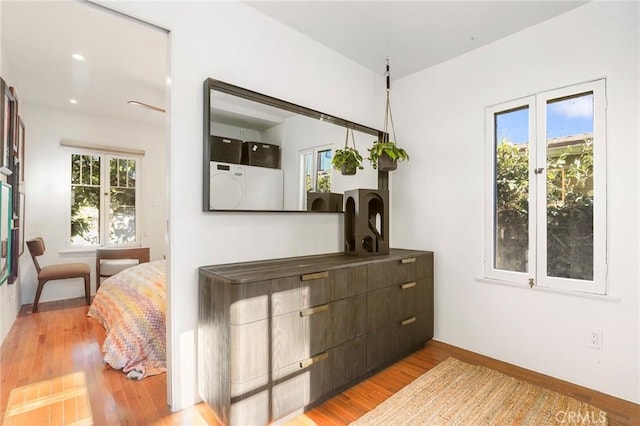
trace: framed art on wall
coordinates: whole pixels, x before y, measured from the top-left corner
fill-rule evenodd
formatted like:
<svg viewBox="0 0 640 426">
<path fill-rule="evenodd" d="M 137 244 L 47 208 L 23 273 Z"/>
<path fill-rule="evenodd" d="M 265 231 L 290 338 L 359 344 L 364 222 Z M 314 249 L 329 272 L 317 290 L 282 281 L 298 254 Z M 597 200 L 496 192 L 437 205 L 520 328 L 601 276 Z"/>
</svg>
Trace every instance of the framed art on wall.
<svg viewBox="0 0 640 426">
<path fill-rule="evenodd" d="M 3 182 L 0 182 L 0 285 L 4 283 L 11 273 L 12 247 L 12 235 L 11 231 L 12 215 L 12 190 L 11 186 Z"/>
<path fill-rule="evenodd" d="M 20 256 L 24 253 L 25 249 L 25 193 L 20 191 L 19 197 L 19 201 L 20 205 L 19 210 L 20 210 L 18 223 L 19 229 L 19 249 L 18 256 Z"/>
<path fill-rule="evenodd" d="M 25 139 L 26 141 L 25 132 L 25 125 L 21 117 L 18 117 L 18 150 L 17 155 L 19 159 L 19 166 L 20 164 L 19 173 L 19 180 L 21 183 L 24 182 L 25 158 Z"/>
<path fill-rule="evenodd" d="M 8 175 L 12 174 L 9 164 L 10 158 L 10 151 L 13 146 L 13 133 L 16 120 L 15 117 L 15 112 L 17 107 L 15 99 L 4 80 L 0 79 L 0 96 L 2 99 L 1 111 L 0 152 L 0 173 Z"/>
</svg>

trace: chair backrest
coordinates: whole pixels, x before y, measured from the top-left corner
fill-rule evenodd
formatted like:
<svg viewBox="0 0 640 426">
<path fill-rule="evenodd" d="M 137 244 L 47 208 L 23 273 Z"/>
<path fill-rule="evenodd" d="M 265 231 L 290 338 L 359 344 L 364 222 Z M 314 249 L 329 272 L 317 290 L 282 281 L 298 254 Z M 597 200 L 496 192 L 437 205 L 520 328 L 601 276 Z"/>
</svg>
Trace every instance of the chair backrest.
<svg viewBox="0 0 640 426">
<path fill-rule="evenodd" d="M 45 245 L 43 240 L 41 237 L 37 237 L 26 242 L 37 272 L 40 273 L 41 268 L 38 262 L 36 257 L 44 254 L 45 250 Z"/>
</svg>

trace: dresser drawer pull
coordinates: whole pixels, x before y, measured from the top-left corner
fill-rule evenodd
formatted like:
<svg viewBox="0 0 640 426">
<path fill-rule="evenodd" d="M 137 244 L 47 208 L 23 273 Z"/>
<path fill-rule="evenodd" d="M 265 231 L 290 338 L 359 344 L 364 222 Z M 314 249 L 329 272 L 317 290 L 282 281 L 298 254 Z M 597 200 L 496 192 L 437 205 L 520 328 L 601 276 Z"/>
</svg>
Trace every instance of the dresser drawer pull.
<svg viewBox="0 0 640 426">
<path fill-rule="evenodd" d="M 303 317 L 308 316 L 325 311 L 329 310 L 329 304 L 324 304 L 326 305 L 322 305 L 311 308 L 305 309 L 300 311 L 300 316 Z"/>
<path fill-rule="evenodd" d="M 312 365 L 317 362 L 321 361 L 327 358 L 328 358 L 329 354 L 328 352 L 324 352 L 310 358 L 304 360 L 299 362 L 300 368 L 306 368 Z"/>
<path fill-rule="evenodd" d="M 301 280 L 304 281 L 314 280 L 326 278 L 328 277 L 329 273 L 328 271 L 322 271 L 324 272 L 320 272 L 314 273 L 301 275 Z"/>
<path fill-rule="evenodd" d="M 415 316 L 404 320 L 400 322 L 400 325 L 403 326 L 408 325 L 416 321 L 416 317 Z"/>
<path fill-rule="evenodd" d="M 412 288 L 416 287 L 416 283 L 415 281 L 413 282 L 409 282 L 401 285 L 400 288 L 403 290 Z"/>
<path fill-rule="evenodd" d="M 401 263 L 404 264 L 408 264 L 417 262 L 415 257 L 412 257 L 410 258 L 401 259 Z"/>
</svg>

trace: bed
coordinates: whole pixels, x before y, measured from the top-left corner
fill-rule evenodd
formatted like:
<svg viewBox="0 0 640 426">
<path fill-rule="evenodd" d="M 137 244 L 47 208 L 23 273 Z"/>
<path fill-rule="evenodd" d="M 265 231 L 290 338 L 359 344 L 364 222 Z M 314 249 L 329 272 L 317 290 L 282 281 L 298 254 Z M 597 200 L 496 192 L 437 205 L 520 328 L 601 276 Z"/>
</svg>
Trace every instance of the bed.
<svg viewBox="0 0 640 426">
<path fill-rule="evenodd" d="M 113 369 L 122 369 L 128 378 L 141 380 L 145 377 L 166 372 L 166 301 L 165 278 L 165 260 L 143 263 L 124 270 L 106 279 L 101 285 L 88 312 L 88 316 L 97 319 L 106 329 L 106 336 L 102 349 L 104 353 L 104 362 L 109 364 Z"/>
</svg>

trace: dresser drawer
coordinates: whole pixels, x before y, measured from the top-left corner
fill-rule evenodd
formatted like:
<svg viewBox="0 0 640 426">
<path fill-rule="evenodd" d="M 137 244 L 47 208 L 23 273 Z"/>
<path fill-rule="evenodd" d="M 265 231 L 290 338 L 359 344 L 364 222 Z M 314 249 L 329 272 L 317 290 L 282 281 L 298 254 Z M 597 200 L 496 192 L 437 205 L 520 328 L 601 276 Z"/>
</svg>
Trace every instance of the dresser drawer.
<svg viewBox="0 0 640 426">
<path fill-rule="evenodd" d="M 405 355 L 421 346 L 424 342 L 433 337 L 433 320 L 431 316 L 431 312 L 422 312 L 367 335 L 367 371 L 369 371 L 386 365 L 396 360 L 401 356 Z"/>
<path fill-rule="evenodd" d="M 271 285 L 271 281 L 261 281 L 243 285 L 229 285 L 229 312 L 230 317 L 229 320 L 230 324 L 245 324 L 267 318 L 269 317 L 269 294 Z"/>
<path fill-rule="evenodd" d="M 368 289 L 369 291 L 426 278 L 433 277 L 432 264 L 430 260 L 433 254 L 426 254 L 393 259 L 393 260 L 372 263 L 368 265 Z"/>
<path fill-rule="evenodd" d="M 270 356 L 269 319 L 263 320 L 241 325 L 231 325 L 228 344 L 230 352 L 229 379 L 231 383 L 243 383 L 251 381 L 258 378 L 267 376 L 270 369 Z"/>
<path fill-rule="evenodd" d="M 274 373 L 273 400 L 273 410 L 274 418 L 279 418 L 316 401 L 328 393 L 347 383 L 354 381 L 366 372 L 366 340 L 363 336 L 323 352 L 318 353 L 295 364 L 282 369 Z"/>
<path fill-rule="evenodd" d="M 300 310 L 268 319 L 247 324 L 231 326 L 231 356 L 230 381 L 235 384 L 246 383 L 267 375 L 269 371 L 279 369 L 343 343 L 365 334 L 366 298 L 364 294 L 355 297 Z"/>
<path fill-rule="evenodd" d="M 423 279 L 398 284 L 368 293 L 367 298 L 367 333 L 374 331 L 405 319 L 425 310 L 430 304 L 430 299 L 433 295 L 431 282 Z"/>
<path fill-rule="evenodd" d="M 271 280 L 271 315 L 275 316 L 327 303 L 332 301 L 354 296 L 366 292 L 366 286 L 367 268 L 365 264 L 355 267 L 322 271 Z"/>
<path fill-rule="evenodd" d="M 312 354 L 319 353 L 365 334 L 366 302 L 365 294 L 354 297 L 289 313 L 272 318 L 272 368 L 275 370 L 309 357 Z"/>
<path fill-rule="evenodd" d="M 366 371 L 366 342 L 363 336 L 287 366 L 273 372 L 270 383 L 268 376 L 247 384 L 231 384 L 232 393 L 229 424 L 234 425 L 267 425 L 274 419 L 279 419 L 316 401 L 331 391 L 364 375 Z"/>
</svg>

